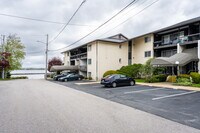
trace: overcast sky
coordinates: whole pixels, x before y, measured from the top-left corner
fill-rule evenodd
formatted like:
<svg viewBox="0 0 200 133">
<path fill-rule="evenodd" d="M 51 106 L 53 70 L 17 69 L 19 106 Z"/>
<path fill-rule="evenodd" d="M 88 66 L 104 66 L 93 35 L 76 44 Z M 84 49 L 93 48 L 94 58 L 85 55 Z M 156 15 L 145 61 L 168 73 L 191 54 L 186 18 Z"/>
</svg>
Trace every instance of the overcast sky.
<svg viewBox="0 0 200 133">
<path fill-rule="evenodd" d="M 116 34 L 121 33 L 130 38 L 143 34 L 189 19 L 200 16 L 200 0 L 190 1 L 192 0 L 159 0 L 150 7 L 146 8 L 148 6 L 156 0 L 138 0 L 133 5 L 106 25 L 93 34 L 70 48 L 77 46 L 98 38 L 104 38 Z M 53 39 L 55 35 L 59 32 L 64 25 L 62 24 L 57 24 L 40 22 L 8 17 L 0 15 L 0 34 L 8 35 L 11 34 L 17 34 L 21 39 L 26 48 L 26 58 L 23 62 L 23 67 L 44 67 L 45 59 L 44 51 L 45 47 L 45 44 L 36 42 L 40 41 L 46 42 L 45 34 L 49 34 L 49 40 Z M 69 25 L 56 40 L 51 43 L 49 47 L 50 50 L 61 48 L 66 46 L 76 41 L 94 29 L 107 20 L 133 0 L 87 0 L 70 23 L 78 25 Z M 66 23 L 78 7 L 83 0 L 0 0 L 0 14 L 7 14 L 31 18 Z M 49 58 L 56 56 L 63 58 L 62 51 L 49 52 Z"/>
</svg>

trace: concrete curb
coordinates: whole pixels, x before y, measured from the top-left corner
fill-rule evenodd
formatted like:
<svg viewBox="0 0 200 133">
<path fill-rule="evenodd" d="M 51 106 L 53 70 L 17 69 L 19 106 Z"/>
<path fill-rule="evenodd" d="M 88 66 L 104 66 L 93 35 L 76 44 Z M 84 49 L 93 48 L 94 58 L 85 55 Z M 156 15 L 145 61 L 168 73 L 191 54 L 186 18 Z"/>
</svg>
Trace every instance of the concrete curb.
<svg viewBox="0 0 200 133">
<path fill-rule="evenodd" d="M 135 84 L 149 86 L 156 87 L 169 88 L 178 89 L 187 90 L 200 91 L 200 88 L 194 87 L 181 86 L 177 86 L 173 85 L 172 84 L 167 82 L 162 82 L 164 83 L 137 83 Z"/>
</svg>

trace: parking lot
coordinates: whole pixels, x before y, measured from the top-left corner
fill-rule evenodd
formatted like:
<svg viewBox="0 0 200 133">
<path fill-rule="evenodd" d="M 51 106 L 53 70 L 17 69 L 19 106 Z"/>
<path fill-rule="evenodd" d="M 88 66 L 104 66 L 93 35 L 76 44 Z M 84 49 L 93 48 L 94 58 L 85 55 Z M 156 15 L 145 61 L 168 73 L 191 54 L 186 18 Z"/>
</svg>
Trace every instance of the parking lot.
<svg viewBox="0 0 200 133">
<path fill-rule="evenodd" d="M 200 129 L 200 92 L 194 91 L 183 90 L 179 90 L 168 88 L 162 88 L 150 86 L 137 85 L 133 86 L 129 86 L 113 88 L 106 88 L 103 86 L 97 83 L 92 83 L 88 84 L 83 81 L 64 82 L 60 82 L 52 81 L 54 82 L 74 89 L 95 95 L 102 98 L 116 102 L 135 108 L 152 114 L 157 115 L 170 120 L 199 129 Z"/>
</svg>

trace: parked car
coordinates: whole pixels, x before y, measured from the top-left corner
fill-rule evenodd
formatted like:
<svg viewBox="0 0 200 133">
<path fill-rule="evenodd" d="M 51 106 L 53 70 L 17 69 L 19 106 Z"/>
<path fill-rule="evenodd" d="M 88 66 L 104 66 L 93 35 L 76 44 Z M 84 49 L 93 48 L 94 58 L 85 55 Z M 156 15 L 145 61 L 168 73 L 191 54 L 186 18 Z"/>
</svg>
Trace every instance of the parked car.
<svg viewBox="0 0 200 133">
<path fill-rule="evenodd" d="M 58 81 L 59 78 L 67 76 L 69 74 L 77 74 L 74 72 L 65 72 L 59 75 L 54 76 L 53 79 L 53 80 Z"/>
<path fill-rule="evenodd" d="M 60 78 L 57 80 L 64 82 L 64 81 L 68 81 L 81 80 L 84 78 L 82 75 L 76 74 L 68 74 L 68 75 Z"/>
<path fill-rule="evenodd" d="M 104 85 L 106 87 L 114 87 L 114 88 L 118 86 L 124 86 L 128 85 L 132 86 L 135 85 L 135 81 L 134 79 L 124 75 L 118 74 L 115 74 L 107 76 L 103 78 L 102 77 L 101 84 Z"/>
</svg>

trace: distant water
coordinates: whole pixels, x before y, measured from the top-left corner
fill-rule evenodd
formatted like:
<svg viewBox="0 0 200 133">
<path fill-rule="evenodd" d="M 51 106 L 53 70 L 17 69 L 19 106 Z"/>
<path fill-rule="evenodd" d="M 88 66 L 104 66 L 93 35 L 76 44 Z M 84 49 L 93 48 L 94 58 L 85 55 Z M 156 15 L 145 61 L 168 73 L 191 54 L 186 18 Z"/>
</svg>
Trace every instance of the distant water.
<svg viewBox="0 0 200 133">
<path fill-rule="evenodd" d="M 30 79 L 44 79 L 45 70 L 14 70 L 16 71 L 12 71 L 11 74 L 21 74 L 19 75 L 12 75 L 12 77 L 27 76 L 29 80 Z M 27 75 L 23 75 L 23 73 L 42 73 L 44 74 L 39 74 Z"/>
</svg>

